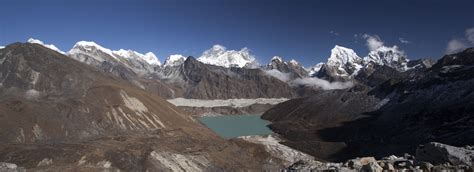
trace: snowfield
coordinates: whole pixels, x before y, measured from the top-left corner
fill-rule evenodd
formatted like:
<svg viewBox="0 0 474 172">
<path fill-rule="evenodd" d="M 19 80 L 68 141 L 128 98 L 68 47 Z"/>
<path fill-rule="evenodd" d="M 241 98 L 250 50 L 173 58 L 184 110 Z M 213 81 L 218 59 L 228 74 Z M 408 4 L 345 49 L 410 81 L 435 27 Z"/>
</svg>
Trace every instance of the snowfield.
<svg viewBox="0 0 474 172">
<path fill-rule="evenodd" d="M 174 99 L 168 99 L 167 101 L 175 105 L 176 106 L 197 107 L 232 107 L 236 108 L 249 106 L 255 104 L 269 104 L 274 105 L 288 100 L 290 99 L 284 98 L 268 98 L 246 99 L 224 99 L 226 100 L 220 99 L 211 100 L 195 99 L 176 98 Z"/>
</svg>

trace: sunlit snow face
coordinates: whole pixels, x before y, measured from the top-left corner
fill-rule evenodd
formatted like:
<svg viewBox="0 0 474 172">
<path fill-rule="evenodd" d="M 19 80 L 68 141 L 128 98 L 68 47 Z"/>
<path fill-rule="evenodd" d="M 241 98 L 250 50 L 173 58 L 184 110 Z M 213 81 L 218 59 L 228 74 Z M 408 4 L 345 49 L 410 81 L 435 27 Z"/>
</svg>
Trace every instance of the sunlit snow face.
<svg viewBox="0 0 474 172">
<path fill-rule="evenodd" d="M 227 50 L 226 47 L 219 45 L 215 45 L 210 49 L 205 51 L 197 60 L 207 64 L 226 67 L 243 67 L 255 61 L 255 59 L 254 55 L 250 54 L 250 50 L 247 48 L 243 48 L 239 51 L 233 50 Z"/>
</svg>

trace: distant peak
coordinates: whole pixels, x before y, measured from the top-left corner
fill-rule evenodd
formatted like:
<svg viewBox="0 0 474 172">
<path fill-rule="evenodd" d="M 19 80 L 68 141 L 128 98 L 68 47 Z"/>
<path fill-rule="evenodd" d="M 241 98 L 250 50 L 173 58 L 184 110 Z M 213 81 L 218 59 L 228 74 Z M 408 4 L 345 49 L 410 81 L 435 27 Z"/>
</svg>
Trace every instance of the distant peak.
<svg viewBox="0 0 474 172">
<path fill-rule="evenodd" d="M 341 63 L 339 64 L 353 63 L 361 60 L 359 56 L 355 53 L 355 51 L 349 48 L 344 47 L 337 45 L 331 50 L 331 55 L 329 59 L 328 60 L 328 64 L 333 63 Z"/>
<path fill-rule="evenodd" d="M 273 57 L 272 57 L 271 61 L 282 62 L 283 62 L 282 58 L 279 56 L 275 56 Z"/>
<path fill-rule="evenodd" d="M 292 59 L 288 62 L 291 64 L 297 66 L 295 65 L 299 65 L 299 61 L 298 63 L 296 60 Z"/>
<path fill-rule="evenodd" d="M 58 52 L 62 54 L 64 54 L 66 53 L 62 51 L 54 45 L 52 44 L 46 44 L 42 41 L 37 39 L 31 38 L 30 38 L 26 41 L 29 43 L 39 44 L 45 47 L 53 50 Z"/>
<path fill-rule="evenodd" d="M 234 50 L 227 50 L 224 46 L 216 44 L 211 48 L 205 51 L 204 52 L 197 60 L 203 63 L 219 66 L 228 67 L 244 67 L 249 64 L 254 63 L 255 59 L 254 55 L 250 54 L 250 50 L 249 49 L 244 47 L 240 51 Z"/>
<path fill-rule="evenodd" d="M 107 54 L 112 57 L 116 59 L 120 57 L 128 59 L 133 59 L 137 60 L 144 61 L 149 64 L 154 65 L 161 65 L 161 63 L 158 59 L 154 53 L 150 52 L 143 54 L 137 52 L 133 50 L 127 49 L 112 50 L 104 47 L 92 41 L 78 41 L 68 53 L 73 54 L 78 52 L 82 52 L 82 54 L 84 50 L 89 51 L 93 51 L 97 50 Z"/>
<path fill-rule="evenodd" d="M 166 61 L 164 62 L 164 66 L 178 66 L 185 62 L 187 58 L 182 55 L 178 54 L 173 54 L 175 55 L 169 55 L 171 56 L 167 57 Z"/>
</svg>

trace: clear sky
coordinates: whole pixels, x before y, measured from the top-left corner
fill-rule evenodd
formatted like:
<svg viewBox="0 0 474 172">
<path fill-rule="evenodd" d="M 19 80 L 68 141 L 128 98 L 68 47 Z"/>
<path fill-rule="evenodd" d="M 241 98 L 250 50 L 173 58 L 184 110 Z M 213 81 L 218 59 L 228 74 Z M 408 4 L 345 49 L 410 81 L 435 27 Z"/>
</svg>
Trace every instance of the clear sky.
<svg viewBox="0 0 474 172">
<path fill-rule="evenodd" d="M 202 0 L 171 0 L 165 1 L 153 0 L 0 0 L 0 45 L 6 45 L 13 42 L 24 42 L 31 37 L 53 44 L 66 52 L 79 40 L 90 40 L 110 49 L 132 49 L 142 53 L 152 51 L 163 61 L 168 55 L 177 54 L 200 56 L 202 52 L 217 43 L 231 49 L 239 50 L 244 47 L 248 47 L 261 63 L 265 63 L 274 55 L 282 56 L 286 59 L 293 58 L 308 66 L 327 59 L 331 50 L 336 44 L 354 49 L 361 56 L 365 56 L 368 50 L 363 39 L 353 35 L 362 34 L 378 35 L 388 46 L 397 45 L 412 59 L 428 57 L 439 58 L 445 53 L 448 42 L 454 38 L 466 42 L 469 46 L 469 41 L 465 41 L 465 30 L 474 27 L 474 0 L 401 0 L 397 1 L 367 0 L 307 0 Z M 408 41 L 408 43 L 401 43 L 400 38 Z"/>
</svg>

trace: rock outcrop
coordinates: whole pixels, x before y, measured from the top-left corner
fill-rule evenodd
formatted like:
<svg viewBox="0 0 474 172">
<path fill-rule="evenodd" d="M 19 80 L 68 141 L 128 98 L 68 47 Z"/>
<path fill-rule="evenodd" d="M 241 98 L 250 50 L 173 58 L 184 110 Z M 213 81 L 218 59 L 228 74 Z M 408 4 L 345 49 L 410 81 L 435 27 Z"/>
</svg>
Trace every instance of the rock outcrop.
<svg viewBox="0 0 474 172">
<path fill-rule="evenodd" d="M 420 145 L 416 150 L 417 161 L 424 162 L 429 162 L 436 165 L 441 164 L 448 162 L 454 165 L 459 165 L 474 166 L 474 150 L 471 146 L 461 147 L 457 147 L 435 142 L 431 142 L 424 145 Z"/>
<path fill-rule="evenodd" d="M 323 162 L 312 160 L 301 160 L 294 163 L 287 167 L 287 170 L 292 171 L 323 171 L 327 170 L 338 171 L 366 171 L 371 172 L 394 171 L 470 171 L 474 170 L 474 166 L 465 163 L 472 163 L 472 159 L 463 159 L 462 163 L 459 163 L 458 159 L 453 159 L 447 158 L 451 155 L 458 156 L 462 154 L 464 158 L 471 155 L 466 149 L 451 146 L 438 143 L 429 143 L 433 147 L 427 149 L 424 147 L 418 149 L 423 152 L 421 156 L 413 156 L 405 153 L 404 156 L 399 157 L 392 155 L 378 159 L 378 160 L 373 157 L 363 157 L 351 159 L 341 163 Z M 446 146 L 450 149 L 460 149 L 455 152 L 445 152 Z M 462 149 L 461 153 L 458 151 Z"/>
</svg>

